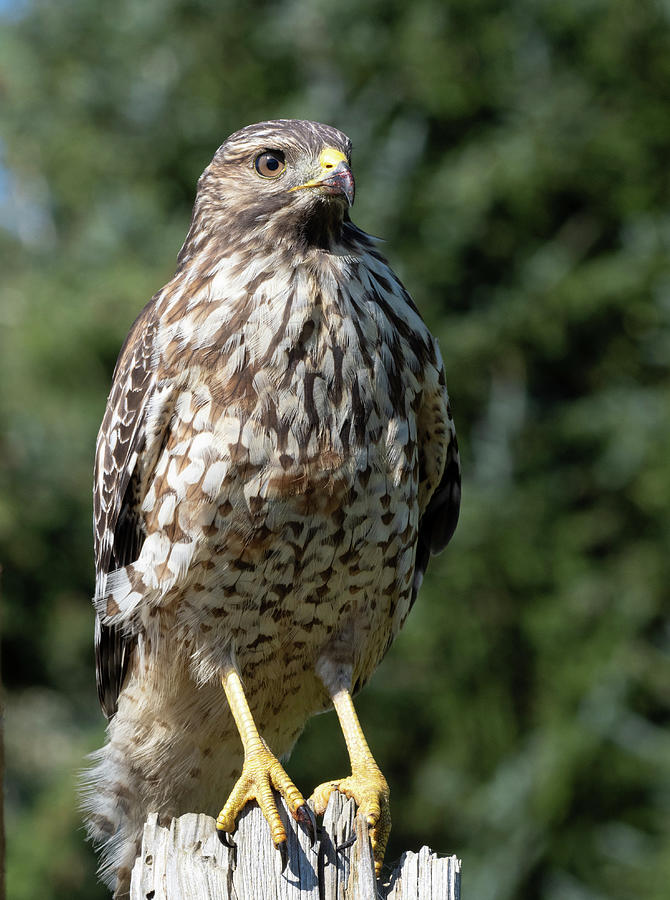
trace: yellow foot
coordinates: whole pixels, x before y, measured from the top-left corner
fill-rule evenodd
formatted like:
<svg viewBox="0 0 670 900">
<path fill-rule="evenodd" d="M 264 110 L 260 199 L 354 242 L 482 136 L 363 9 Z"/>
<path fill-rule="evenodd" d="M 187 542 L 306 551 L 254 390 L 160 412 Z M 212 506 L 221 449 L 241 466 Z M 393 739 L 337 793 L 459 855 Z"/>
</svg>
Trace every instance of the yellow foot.
<svg viewBox="0 0 670 900">
<path fill-rule="evenodd" d="M 285 800 L 293 818 L 304 825 L 310 834 L 313 844 L 315 837 L 315 830 L 311 812 L 300 792 L 291 780 L 275 756 L 264 746 L 248 755 L 244 762 L 242 772 L 217 820 L 216 829 L 224 843 L 229 843 L 223 836 L 231 833 L 235 830 L 237 817 L 248 802 L 256 800 L 270 828 L 272 839 L 275 846 L 282 851 L 282 862 L 286 864 L 286 832 L 281 820 L 273 795 L 273 788 L 277 790 Z"/>
<path fill-rule="evenodd" d="M 365 817 L 368 825 L 375 866 L 375 874 L 379 878 L 391 827 L 389 796 L 390 792 L 386 780 L 375 764 L 360 770 L 345 778 L 324 783 L 318 786 L 312 794 L 315 812 L 320 815 L 325 812 L 331 793 L 337 790 L 355 801 L 358 808 L 358 814 Z"/>
</svg>

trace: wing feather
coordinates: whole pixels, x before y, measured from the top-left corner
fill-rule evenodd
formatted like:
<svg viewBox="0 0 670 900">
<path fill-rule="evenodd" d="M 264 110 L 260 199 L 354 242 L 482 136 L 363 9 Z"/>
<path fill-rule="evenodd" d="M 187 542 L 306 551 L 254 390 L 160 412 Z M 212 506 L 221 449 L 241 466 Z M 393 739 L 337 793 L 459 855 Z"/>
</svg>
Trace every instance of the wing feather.
<svg viewBox="0 0 670 900">
<path fill-rule="evenodd" d="M 459 516 L 461 495 L 461 476 L 457 440 L 454 433 L 448 447 L 445 465 L 440 481 L 419 521 L 418 537 L 411 604 L 414 603 L 430 560 L 431 555 L 439 553 L 446 548 L 456 528 Z"/>
<path fill-rule="evenodd" d="M 137 461 L 145 446 L 146 409 L 155 384 L 155 373 L 152 361 L 156 323 L 152 316 L 153 306 L 148 304 L 135 322 L 119 354 L 106 410 L 97 440 L 94 487 L 94 539 L 97 597 L 102 595 L 107 574 L 111 571 L 124 566 L 136 559 L 143 539 L 137 471 Z M 136 641 L 135 637 L 120 626 L 104 624 L 96 613 L 95 635 L 96 679 L 100 703 L 106 716 L 110 719 L 114 714 Z"/>
</svg>

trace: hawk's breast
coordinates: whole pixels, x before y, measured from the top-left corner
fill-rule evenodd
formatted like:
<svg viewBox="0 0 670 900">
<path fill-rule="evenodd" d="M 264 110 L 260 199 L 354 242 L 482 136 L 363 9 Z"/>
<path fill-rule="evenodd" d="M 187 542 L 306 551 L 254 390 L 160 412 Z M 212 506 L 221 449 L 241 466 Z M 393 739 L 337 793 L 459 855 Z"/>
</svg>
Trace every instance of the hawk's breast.
<svg viewBox="0 0 670 900">
<path fill-rule="evenodd" d="M 420 390 L 416 358 L 405 358 L 403 343 L 397 329 L 398 313 L 384 315 L 377 296 L 370 289 L 371 279 L 364 267 L 336 257 L 321 270 L 305 267 L 293 271 L 292 278 L 278 284 L 277 277 L 256 283 L 255 294 L 238 303 L 216 304 L 210 314 L 192 314 L 196 323 L 189 331 L 191 342 L 203 349 L 192 357 L 191 382 L 177 404 L 177 420 L 198 431 L 187 453 L 195 465 L 194 476 L 204 467 L 201 486 L 210 506 L 230 503 L 237 513 L 274 531 L 287 516 L 330 515 L 335 507 L 368 500 L 372 512 L 376 494 L 411 504 L 416 470 L 415 399 Z M 170 335 L 163 345 L 175 347 L 175 335 Z"/>
<path fill-rule="evenodd" d="M 212 311 L 194 306 L 192 312 L 165 324 L 160 343 L 179 387 L 170 426 L 143 503 L 147 539 L 141 563 L 144 582 L 153 584 L 187 629 L 196 629 L 204 674 L 216 672 L 219 651 L 232 641 L 249 666 L 280 652 L 308 663 L 341 622 L 353 621 L 360 640 L 361 671 L 371 671 L 409 610 L 419 519 L 420 456 L 417 417 L 423 390 L 422 354 L 434 353 L 432 339 L 405 294 L 376 291 L 371 274 L 350 264 L 344 279 L 298 273 L 275 294 L 263 282 L 255 295 L 230 303 L 212 301 Z"/>
</svg>

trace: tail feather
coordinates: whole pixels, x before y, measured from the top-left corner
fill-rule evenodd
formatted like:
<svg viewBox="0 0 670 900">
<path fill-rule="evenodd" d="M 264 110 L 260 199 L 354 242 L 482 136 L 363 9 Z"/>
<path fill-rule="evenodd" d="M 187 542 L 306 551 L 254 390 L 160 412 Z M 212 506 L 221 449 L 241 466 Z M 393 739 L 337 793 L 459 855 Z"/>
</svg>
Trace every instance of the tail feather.
<svg viewBox="0 0 670 900">
<path fill-rule="evenodd" d="M 111 743 L 89 755 L 92 765 L 83 775 L 81 781 L 81 795 L 88 837 L 99 852 L 100 864 L 98 872 L 100 879 L 111 889 L 115 890 L 115 897 L 122 898 L 128 895 L 132 867 L 141 847 L 142 833 L 146 810 L 133 796 L 129 783 L 129 769 L 123 753 Z"/>
</svg>

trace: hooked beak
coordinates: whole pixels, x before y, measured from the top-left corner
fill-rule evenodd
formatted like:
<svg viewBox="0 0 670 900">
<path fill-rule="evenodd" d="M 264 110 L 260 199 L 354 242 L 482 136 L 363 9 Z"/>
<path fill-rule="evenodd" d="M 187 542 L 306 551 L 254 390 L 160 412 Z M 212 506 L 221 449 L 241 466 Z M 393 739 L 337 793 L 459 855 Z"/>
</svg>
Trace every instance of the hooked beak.
<svg viewBox="0 0 670 900">
<path fill-rule="evenodd" d="M 355 191 L 355 184 L 352 172 L 343 153 L 333 148 L 326 148 L 319 156 L 321 171 L 317 177 L 290 189 L 292 191 L 310 188 L 315 188 L 332 195 L 340 195 L 345 197 L 349 206 L 353 206 Z"/>
</svg>

